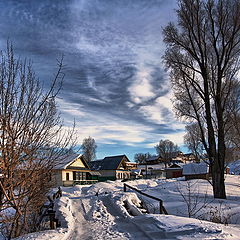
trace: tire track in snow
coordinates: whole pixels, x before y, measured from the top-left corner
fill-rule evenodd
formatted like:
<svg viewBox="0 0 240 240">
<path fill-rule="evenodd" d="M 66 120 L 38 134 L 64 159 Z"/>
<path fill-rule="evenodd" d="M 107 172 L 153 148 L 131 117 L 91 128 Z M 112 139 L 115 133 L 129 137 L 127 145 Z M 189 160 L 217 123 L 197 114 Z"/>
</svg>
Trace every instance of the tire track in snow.
<svg viewBox="0 0 240 240">
<path fill-rule="evenodd" d="M 102 196 L 101 199 L 106 207 L 109 213 L 115 217 L 117 226 L 118 229 L 126 232 L 130 235 L 129 238 L 130 239 L 152 240 L 156 239 L 157 238 L 153 238 L 147 231 L 143 230 L 144 226 L 144 222 L 142 220 L 141 224 L 137 223 L 134 222 L 134 218 L 130 219 L 132 218 L 123 215 L 121 211 L 117 208 L 115 206 L 112 202 L 109 196 Z"/>
<path fill-rule="evenodd" d="M 113 226 L 115 223 L 111 220 L 111 216 L 107 213 L 104 206 L 101 201 L 100 201 L 95 197 L 70 197 L 68 207 L 71 214 L 71 220 L 69 223 L 68 230 L 69 230 L 62 240 L 77 240 L 75 239 L 88 240 L 94 239 L 103 240 L 110 240 L 114 239 L 117 240 L 121 240 L 128 239 L 122 235 L 124 234 L 114 231 Z"/>
</svg>

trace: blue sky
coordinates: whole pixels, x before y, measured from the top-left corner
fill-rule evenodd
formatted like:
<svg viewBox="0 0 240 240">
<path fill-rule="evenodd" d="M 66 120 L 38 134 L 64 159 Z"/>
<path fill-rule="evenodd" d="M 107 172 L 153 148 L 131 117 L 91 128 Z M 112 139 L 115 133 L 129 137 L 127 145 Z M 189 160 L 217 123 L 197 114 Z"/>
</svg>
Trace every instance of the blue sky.
<svg viewBox="0 0 240 240">
<path fill-rule="evenodd" d="M 18 55 L 32 59 L 34 68 L 40 79 L 44 81 L 47 86 L 56 70 L 56 60 L 64 53 L 64 71 L 66 75 L 64 85 L 57 102 L 66 126 L 70 126 L 75 118 L 80 145 L 83 138 L 90 136 L 96 140 L 98 146 L 97 153 L 97 158 L 101 158 L 107 155 L 126 154 L 132 160 L 135 153 L 142 152 L 156 153 L 154 147 L 160 139 L 169 139 L 180 145 L 183 143 L 184 125 L 176 120 L 172 108 L 171 100 L 172 96 L 170 82 L 161 60 L 165 49 L 162 39 L 162 29 L 168 22 L 176 19 L 174 10 L 177 6 L 176 0 L 54 0 L 44 0 L 40 1 L 28 0 L 0 0 L 0 45 L 3 50 L 8 38 L 12 41 Z"/>
</svg>

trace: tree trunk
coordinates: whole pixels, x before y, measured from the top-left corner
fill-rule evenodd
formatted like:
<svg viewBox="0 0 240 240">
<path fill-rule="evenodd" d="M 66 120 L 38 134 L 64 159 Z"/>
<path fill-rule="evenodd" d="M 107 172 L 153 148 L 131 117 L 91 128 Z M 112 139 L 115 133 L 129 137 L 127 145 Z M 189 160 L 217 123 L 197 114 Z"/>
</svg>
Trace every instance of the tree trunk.
<svg viewBox="0 0 240 240">
<path fill-rule="evenodd" d="M 212 178 L 213 188 L 214 198 L 226 199 L 225 185 L 224 182 L 224 171 L 221 171 L 220 167 L 219 167 L 217 159 L 213 162 L 212 169 Z"/>
<path fill-rule="evenodd" d="M 218 136 L 217 141 L 218 145 L 213 165 L 213 186 L 214 198 L 217 198 L 226 199 L 225 184 L 224 185 L 225 178 L 224 180 L 225 166 L 225 157 L 226 153 L 225 138 L 225 133 L 223 117 L 224 115 L 222 104 L 221 93 L 221 75 L 219 78 L 217 92 L 215 103 L 216 105 L 216 110 L 218 125 Z"/>
</svg>

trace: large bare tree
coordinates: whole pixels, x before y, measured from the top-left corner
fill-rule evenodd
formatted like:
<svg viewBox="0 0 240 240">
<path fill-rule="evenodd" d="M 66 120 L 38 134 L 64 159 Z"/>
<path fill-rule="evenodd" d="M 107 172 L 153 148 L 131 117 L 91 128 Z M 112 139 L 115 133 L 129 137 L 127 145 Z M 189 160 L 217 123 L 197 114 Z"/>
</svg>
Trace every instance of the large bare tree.
<svg viewBox="0 0 240 240">
<path fill-rule="evenodd" d="M 167 139 L 165 140 L 160 140 L 158 144 L 155 147 L 157 153 L 159 157 L 161 157 L 163 160 L 165 165 L 165 169 L 167 167 L 167 163 L 169 163 L 179 150 L 178 146 L 171 141 Z"/>
<path fill-rule="evenodd" d="M 12 46 L 8 44 L 7 50 L 0 53 L 0 167 L 2 175 L 0 182 L 0 220 L 1 232 L 8 238 L 16 237 L 22 234 L 36 230 L 38 226 L 36 225 L 39 209 L 46 200 L 46 196 L 52 185 L 51 178 L 51 171 L 67 153 L 66 148 L 73 144 L 73 131 L 63 131 L 62 122 L 57 111 L 55 101 L 56 97 L 59 92 L 62 82 L 64 76 L 62 72 L 62 61 L 59 62 L 58 70 L 51 83 L 50 89 L 44 90 L 43 86 L 39 79 L 36 77 L 31 64 L 14 57 Z"/>
<path fill-rule="evenodd" d="M 240 0 L 179 0 L 179 7 L 177 11 L 178 20 L 177 25 L 170 23 L 164 30 L 164 40 L 167 46 L 164 58 L 167 67 L 170 71 L 170 75 L 175 95 L 175 108 L 178 116 L 196 122 L 199 126 L 202 142 L 208 155 L 212 171 L 213 191 L 215 198 L 226 198 L 224 179 L 225 155 L 226 150 L 225 143 L 226 126 L 229 118 L 236 109 L 234 103 L 236 95 L 233 90 L 236 83 L 236 75 L 239 69 L 240 37 Z"/>
<path fill-rule="evenodd" d="M 150 158 L 151 156 L 152 155 L 148 152 L 149 153 L 136 153 L 134 156 L 134 158 L 135 162 L 140 163 L 146 163 L 146 159 Z"/>
</svg>

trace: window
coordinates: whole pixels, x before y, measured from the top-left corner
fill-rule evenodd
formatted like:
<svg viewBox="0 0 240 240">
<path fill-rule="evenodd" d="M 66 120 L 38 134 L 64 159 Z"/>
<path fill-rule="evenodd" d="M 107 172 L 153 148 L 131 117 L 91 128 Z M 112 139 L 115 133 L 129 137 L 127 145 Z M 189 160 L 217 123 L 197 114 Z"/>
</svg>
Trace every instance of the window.
<svg viewBox="0 0 240 240">
<path fill-rule="evenodd" d="M 66 173 L 66 180 L 69 181 L 69 173 Z"/>
<path fill-rule="evenodd" d="M 73 180 L 78 180 L 76 181 L 82 180 L 86 180 L 86 172 L 82 172 L 74 171 L 73 174 Z"/>
</svg>

